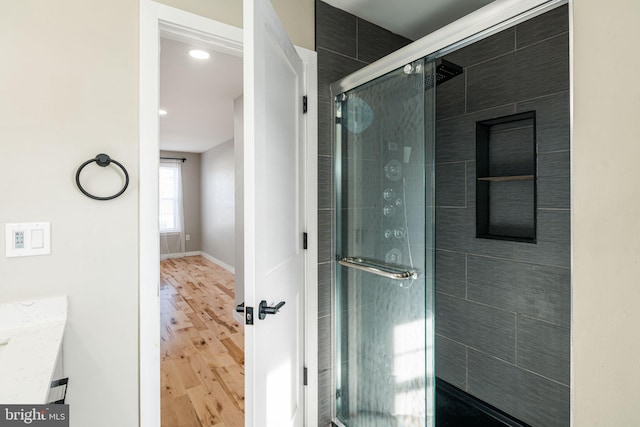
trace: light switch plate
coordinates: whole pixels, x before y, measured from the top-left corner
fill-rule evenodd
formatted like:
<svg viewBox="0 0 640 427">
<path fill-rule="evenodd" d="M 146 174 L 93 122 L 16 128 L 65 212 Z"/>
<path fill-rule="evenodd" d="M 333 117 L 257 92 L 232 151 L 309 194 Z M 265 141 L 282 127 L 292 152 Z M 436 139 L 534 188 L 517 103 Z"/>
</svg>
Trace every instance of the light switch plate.
<svg viewBox="0 0 640 427">
<path fill-rule="evenodd" d="M 5 225 L 6 257 L 16 257 L 42 255 L 46 255 L 51 253 L 50 222 L 39 222 L 37 223 L 13 223 Z"/>
</svg>

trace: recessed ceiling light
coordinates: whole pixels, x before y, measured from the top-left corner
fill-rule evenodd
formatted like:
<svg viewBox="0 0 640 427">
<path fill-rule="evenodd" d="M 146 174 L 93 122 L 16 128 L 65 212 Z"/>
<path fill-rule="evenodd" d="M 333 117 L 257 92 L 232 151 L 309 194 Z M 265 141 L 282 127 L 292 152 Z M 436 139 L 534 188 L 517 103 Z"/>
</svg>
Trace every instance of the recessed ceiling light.
<svg viewBox="0 0 640 427">
<path fill-rule="evenodd" d="M 208 52 L 201 50 L 197 49 L 193 49 L 189 51 L 190 56 L 197 59 L 204 60 L 209 58 L 210 54 Z"/>
<path fill-rule="evenodd" d="M 158 112 L 158 113 L 160 116 L 164 116 L 167 115 L 167 111 L 163 109 L 160 109 Z"/>
</svg>

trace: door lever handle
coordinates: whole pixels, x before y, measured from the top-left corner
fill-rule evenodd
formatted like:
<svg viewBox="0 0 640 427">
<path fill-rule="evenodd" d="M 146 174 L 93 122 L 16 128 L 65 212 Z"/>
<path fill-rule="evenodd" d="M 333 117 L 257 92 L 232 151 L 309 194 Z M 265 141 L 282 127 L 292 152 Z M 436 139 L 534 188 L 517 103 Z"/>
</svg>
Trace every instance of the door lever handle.
<svg viewBox="0 0 640 427">
<path fill-rule="evenodd" d="M 239 313 L 244 313 L 245 305 L 245 304 L 243 301 L 242 303 L 238 305 L 235 307 L 235 311 Z"/>
<path fill-rule="evenodd" d="M 267 314 L 276 314 L 285 304 L 284 300 L 279 303 L 274 307 L 269 307 L 267 304 L 266 300 L 262 300 L 259 306 L 259 317 L 260 321 L 265 319 Z"/>
</svg>

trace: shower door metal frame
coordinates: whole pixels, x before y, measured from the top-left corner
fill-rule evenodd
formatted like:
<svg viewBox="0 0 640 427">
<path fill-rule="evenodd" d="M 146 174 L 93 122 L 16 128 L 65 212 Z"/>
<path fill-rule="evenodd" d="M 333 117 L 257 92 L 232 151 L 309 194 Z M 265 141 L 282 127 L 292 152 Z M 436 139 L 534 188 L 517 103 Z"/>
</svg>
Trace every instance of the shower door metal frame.
<svg viewBox="0 0 640 427">
<path fill-rule="evenodd" d="M 431 61 L 480 40 L 566 4 L 570 0 L 498 0 L 473 12 L 347 76 L 330 85 L 331 99 L 331 117 L 335 117 L 335 96 L 360 86 L 412 62 L 423 58 L 427 61 Z M 334 309 L 331 318 L 331 367 L 332 391 L 336 391 L 336 317 Z M 334 397 L 331 401 L 331 417 L 334 424 L 340 427 L 344 427 L 336 416 L 336 401 Z M 332 145 L 336 145 L 335 126 L 332 135 Z M 335 277 L 331 292 L 335 292 Z M 332 298 L 335 304 L 335 293 Z"/>
<path fill-rule="evenodd" d="M 522 22 L 535 17 L 555 8 L 568 3 L 568 0 L 497 0 L 398 50 L 330 85 L 332 98 L 336 95 L 345 92 L 421 58 L 434 59 Z"/>
</svg>

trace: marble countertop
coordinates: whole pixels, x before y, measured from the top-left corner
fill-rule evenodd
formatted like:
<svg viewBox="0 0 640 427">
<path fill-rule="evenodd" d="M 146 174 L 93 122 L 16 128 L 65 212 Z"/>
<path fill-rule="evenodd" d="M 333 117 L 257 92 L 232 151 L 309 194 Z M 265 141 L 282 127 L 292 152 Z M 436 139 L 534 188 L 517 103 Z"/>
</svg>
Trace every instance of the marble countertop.
<svg viewBox="0 0 640 427">
<path fill-rule="evenodd" d="M 67 317 L 67 300 L 65 296 L 38 300 L 4 303 L 0 303 L 0 404 L 45 404 L 48 395 L 58 355 L 60 351 Z"/>
</svg>

